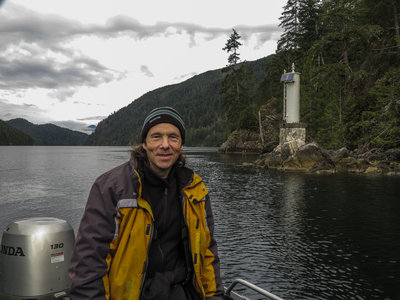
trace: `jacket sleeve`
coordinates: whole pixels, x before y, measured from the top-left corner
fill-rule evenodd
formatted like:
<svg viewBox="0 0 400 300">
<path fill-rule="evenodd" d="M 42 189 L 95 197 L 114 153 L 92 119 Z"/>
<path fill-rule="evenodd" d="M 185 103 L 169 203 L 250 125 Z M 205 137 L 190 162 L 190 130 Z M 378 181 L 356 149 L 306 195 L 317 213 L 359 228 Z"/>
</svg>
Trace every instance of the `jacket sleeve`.
<svg viewBox="0 0 400 300">
<path fill-rule="evenodd" d="M 70 300 L 91 299 L 109 299 L 108 277 L 107 272 L 108 266 L 106 260 L 110 248 L 110 244 L 113 239 L 115 230 L 115 210 L 112 199 L 113 198 L 112 189 L 102 186 L 97 180 L 92 187 L 78 231 L 69 271 L 72 282 L 70 293 Z"/>
<path fill-rule="evenodd" d="M 212 212 L 211 204 L 209 196 L 207 194 L 206 199 L 205 208 L 207 225 L 209 229 L 210 233 L 210 245 L 208 250 L 209 252 L 209 259 L 206 259 L 206 264 L 205 268 L 212 268 L 214 272 L 215 284 L 216 290 L 212 291 L 211 295 L 206 291 L 206 300 L 218 300 L 222 299 L 224 293 L 224 289 L 222 283 L 220 275 L 220 262 L 217 247 L 217 243 L 214 237 L 214 220 Z"/>
</svg>

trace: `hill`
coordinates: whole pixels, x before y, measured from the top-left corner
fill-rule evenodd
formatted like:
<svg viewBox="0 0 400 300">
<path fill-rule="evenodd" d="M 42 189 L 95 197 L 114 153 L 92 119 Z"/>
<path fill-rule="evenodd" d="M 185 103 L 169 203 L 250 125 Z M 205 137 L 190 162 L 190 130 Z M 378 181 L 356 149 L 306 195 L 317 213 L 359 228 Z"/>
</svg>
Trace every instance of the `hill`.
<svg viewBox="0 0 400 300">
<path fill-rule="evenodd" d="M 88 136 L 88 135 L 83 133 L 64 128 L 51 124 L 36 125 L 22 118 L 12 119 L 13 120 L 6 121 L 7 124 L 19 130 L 33 138 L 34 145 L 84 145 Z"/>
<path fill-rule="evenodd" d="M 4 122 L 5 121 L 0 120 L 0 145 L 33 145 L 34 141 L 30 136 L 19 130 L 11 126 Z"/>
<path fill-rule="evenodd" d="M 218 146 L 226 140 L 227 136 L 225 115 L 222 109 L 221 104 L 222 98 L 219 92 L 224 76 L 220 69 L 206 72 L 195 76 L 181 83 L 167 86 L 148 92 L 127 106 L 112 114 L 98 124 L 95 132 L 88 137 L 87 142 L 88 145 L 127 145 L 140 143 L 140 133 L 145 116 L 155 107 L 164 106 L 171 106 L 178 110 L 183 116 L 185 121 L 187 137 L 186 140 L 186 145 L 191 146 Z M 254 74 L 257 81 L 261 81 L 265 76 L 265 70 L 270 57 L 266 57 L 255 61 L 248 62 L 249 66 L 253 69 Z"/>
</svg>

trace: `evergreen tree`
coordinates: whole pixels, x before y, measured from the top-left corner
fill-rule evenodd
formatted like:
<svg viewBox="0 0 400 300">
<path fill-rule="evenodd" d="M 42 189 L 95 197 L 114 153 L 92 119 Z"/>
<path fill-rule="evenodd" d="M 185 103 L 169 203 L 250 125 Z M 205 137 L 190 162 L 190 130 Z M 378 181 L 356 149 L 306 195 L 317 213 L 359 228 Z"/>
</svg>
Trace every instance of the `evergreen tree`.
<svg viewBox="0 0 400 300">
<path fill-rule="evenodd" d="M 364 12 L 361 21 L 364 24 L 369 24 L 375 26 L 376 30 L 376 38 L 370 39 L 365 50 L 359 48 L 360 63 L 361 67 L 352 81 L 353 88 L 356 92 L 356 104 L 354 108 L 354 112 L 359 112 L 359 117 L 348 124 L 348 134 L 352 137 L 358 137 L 358 144 L 364 146 L 364 148 L 373 147 L 379 147 L 385 149 L 400 146 L 398 130 L 399 126 L 398 100 L 398 95 L 400 88 L 399 76 L 400 64 L 400 50 L 398 42 L 398 20 L 399 14 L 398 9 L 400 0 L 382 0 L 378 1 L 364 0 L 360 3 Z"/>
<path fill-rule="evenodd" d="M 281 21 L 280 26 L 284 31 L 279 40 L 277 46 L 277 51 L 285 55 L 286 60 L 285 64 L 285 68 L 289 68 L 290 65 L 295 62 L 298 56 L 298 45 L 299 23 L 298 16 L 299 4 L 299 0 L 288 0 L 286 5 L 283 8 L 284 10 L 281 17 L 279 18 Z"/>
<path fill-rule="evenodd" d="M 238 52 L 239 47 L 242 45 L 239 41 L 241 37 L 237 32 L 235 29 L 232 29 L 233 33 L 230 36 L 226 43 L 224 48 L 222 50 L 226 51 L 230 54 L 228 58 L 228 66 L 226 66 L 230 69 L 235 69 L 238 64 L 240 60 L 240 55 Z"/>
<path fill-rule="evenodd" d="M 372 42 L 377 38 L 380 31 L 380 27 L 366 22 L 362 19 L 366 12 L 365 8 L 360 1 L 336 0 L 324 1 L 318 16 L 319 39 L 313 44 L 303 62 L 303 74 L 302 81 L 304 89 L 302 95 L 302 105 L 306 123 L 308 123 L 314 138 L 318 139 L 325 146 L 335 148 L 346 145 L 352 148 L 356 147 L 355 142 L 360 133 L 352 127 L 352 123 L 357 122 L 364 105 L 363 98 L 360 94 L 360 84 L 365 84 L 365 78 L 368 74 L 368 59 Z"/>
<path fill-rule="evenodd" d="M 397 96 L 400 85 L 398 70 L 400 70 L 400 41 L 399 16 L 400 0 L 288 0 L 281 18 L 281 27 L 285 30 L 279 41 L 277 51 L 267 69 L 265 83 L 269 83 L 268 88 L 258 90 L 268 96 L 282 97 L 282 86 L 278 78 L 294 61 L 297 71 L 301 73 L 301 121 L 307 123 L 307 133 L 325 148 L 338 148 L 346 145 L 349 149 L 375 147 L 386 149 L 400 146 L 398 131 L 399 125 L 398 103 Z"/>
<path fill-rule="evenodd" d="M 277 46 L 277 51 L 286 50 L 295 50 L 298 46 L 297 41 L 298 29 L 299 23 L 298 18 L 299 0 L 288 0 L 286 5 L 283 8 L 284 10 L 281 17 L 278 19 L 282 21 L 279 26 L 283 28 L 284 32 L 281 36 Z"/>
<path fill-rule="evenodd" d="M 321 2 L 318 0 L 300 0 L 298 6 L 298 21 L 296 41 L 297 41 L 297 46 L 300 51 L 300 55 L 304 56 L 311 47 L 320 37 L 322 32 L 320 27 L 318 23 L 318 16 L 320 12 L 321 8 Z"/>
<path fill-rule="evenodd" d="M 359 123 L 363 129 L 368 131 L 368 135 L 364 134 L 362 142 L 365 144 L 384 149 L 400 147 L 400 81 L 400 69 L 396 68 L 386 73 L 384 77 L 377 81 L 370 93 L 376 97 L 375 105 L 370 110 L 362 112 L 362 119 Z"/>
<path fill-rule="evenodd" d="M 240 55 L 237 51 L 242 44 L 238 41 L 241 37 L 234 28 L 233 31 L 222 50 L 229 52 L 228 65 L 221 71 L 226 74 L 222 83 L 220 91 L 223 96 L 223 100 L 222 104 L 227 117 L 227 127 L 229 133 L 236 129 L 245 128 L 249 129 L 255 127 L 256 121 L 255 104 L 252 97 L 254 80 L 252 71 L 245 62 L 240 63 Z"/>
</svg>

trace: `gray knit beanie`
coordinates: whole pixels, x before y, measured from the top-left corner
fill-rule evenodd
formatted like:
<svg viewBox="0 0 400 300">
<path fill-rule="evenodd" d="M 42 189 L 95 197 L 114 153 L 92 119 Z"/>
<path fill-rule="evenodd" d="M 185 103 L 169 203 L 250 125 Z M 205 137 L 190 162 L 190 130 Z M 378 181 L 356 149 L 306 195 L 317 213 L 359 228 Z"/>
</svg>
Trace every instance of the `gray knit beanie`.
<svg viewBox="0 0 400 300">
<path fill-rule="evenodd" d="M 145 119 L 143 125 L 141 134 L 142 144 L 146 138 L 148 132 L 150 128 L 160 123 L 169 123 L 177 127 L 180 131 L 182 139 L 182 144 L 186 143 L 185 142 L 185 127 L 184 122 L 181 115 L 174 109 L 170 107 L 160 107 L 152 110 L 149 114 Z"/>
</svg>

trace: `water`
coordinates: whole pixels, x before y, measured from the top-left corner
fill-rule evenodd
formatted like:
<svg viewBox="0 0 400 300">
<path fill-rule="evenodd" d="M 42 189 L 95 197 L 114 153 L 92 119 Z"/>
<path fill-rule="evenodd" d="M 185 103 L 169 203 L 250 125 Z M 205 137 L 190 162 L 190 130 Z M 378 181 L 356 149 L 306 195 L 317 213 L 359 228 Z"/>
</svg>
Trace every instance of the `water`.
<svg viewBox="0 0 400 300">
<path fill-rule="evenodd" d="M 264 170 L 242 165 L 244 162 L 254 160 L 252 156 L 229 155 L 216 153 L 214 149 L 187 148 L 188 165 L 202 176 L 211 195 L 216 226 L 215 235 L 218 240 L 223 281 L 226 285 L 236 278 L 246 279 L 286 299 L 400 299 L 400 196 L 400 177 L 371 177 L 343 175 L 312 175 Z M 0 147 L 0 229 L 4 229 L 9 222 L 19 218 L 37 216 L 50 216 L 66 219 L 77 230 L 91 185 L 98 175 L 129 159 L 128 147 Z M 258 299 L 251 291 L 241 290 L 247 296 Z"/>
</svg>

